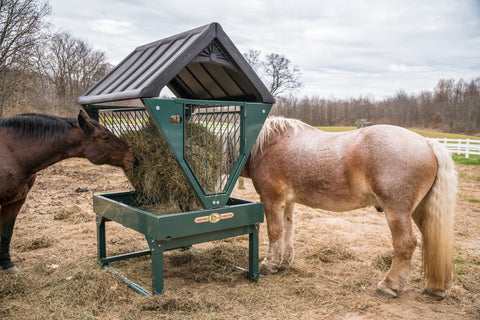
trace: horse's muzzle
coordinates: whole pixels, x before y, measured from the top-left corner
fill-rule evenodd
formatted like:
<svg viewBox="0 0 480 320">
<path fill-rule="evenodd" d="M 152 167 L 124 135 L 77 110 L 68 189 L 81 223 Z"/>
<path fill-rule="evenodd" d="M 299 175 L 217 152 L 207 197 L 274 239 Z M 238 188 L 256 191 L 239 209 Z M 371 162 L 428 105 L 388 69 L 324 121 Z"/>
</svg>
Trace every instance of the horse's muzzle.
<svg viewBox="0 0 480 320">
<path fill-rule="evenodd" d="M 135 157 L 132 158 L 134 159 L 127 159 L 125 163 L 126 163 L 125 168 L 129 170 L 132 169 L 139 164 L 139 160 Z"/>
</svg>

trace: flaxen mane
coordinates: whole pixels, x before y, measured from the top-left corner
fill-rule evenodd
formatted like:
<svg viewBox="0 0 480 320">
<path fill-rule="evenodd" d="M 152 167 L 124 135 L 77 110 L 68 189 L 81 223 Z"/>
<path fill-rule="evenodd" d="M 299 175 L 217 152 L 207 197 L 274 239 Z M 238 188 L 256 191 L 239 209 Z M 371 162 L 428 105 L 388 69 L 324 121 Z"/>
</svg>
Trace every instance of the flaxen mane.
<svg viewBox="0 0 480 320">
<path fill-rule="evenodd" d="M 252 149 L 251 154 L 251 158 L 254 158 L 258 152 L 262 153 L 263 147 L 270 139 L 273 133 L 283 134 L 287 132 L 292 132 L 295 136 L 309 126 L 297 119 L 286 118 L 279 116 L 273 116 L 268 118 L 267 118 L 261 131 Z"/>
</svg>

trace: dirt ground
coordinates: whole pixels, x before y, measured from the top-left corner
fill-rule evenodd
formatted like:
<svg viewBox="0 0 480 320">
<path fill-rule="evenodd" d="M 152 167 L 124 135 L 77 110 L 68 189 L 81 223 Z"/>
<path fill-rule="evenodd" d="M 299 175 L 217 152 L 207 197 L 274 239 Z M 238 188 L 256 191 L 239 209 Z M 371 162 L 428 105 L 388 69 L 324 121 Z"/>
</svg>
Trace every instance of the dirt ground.
<svg viewBox="0 0 480 320">
<path fill-rule="evenodd" d="M 391 258 L 391 238 L 384 216 L 372 207 L 345 213 L 335 213 L 296 205 L 296 257 L 291 267 L 275 275 L 263 276 L 255 283 L 245 278 L 243 273 L 233 267 L 248 267 L 248 238 L 239 237 L 196 245 L 189 251 L 177 250 L 165 253 L 165 290 L 162 296 L 146 297 L 137 294 L 123 285 L 119 278 L 104 271 L 96 263 L 96 230 L 92 199 L 94 193 L 128 190 L 129 185 L 120 169 L 107 166 L 95 166 L 83 159 L 70 159 L 55 165 L 41 172 L 17 220 L 12 243 L 12 260 L 23 271 L 13 277 L 0 272 L 0 318 L 5 319 L 301 319 L 480 319 L 480 166 L 457 165 L 460 187 L 457 205 L 455 259 L 457 277 L 454 286 L 445 299 L 439 301 L 421 294 L 423 290 L 420 246 L 414 254 L 412 279 L 407 288 L 397 299 L 385 299 L 375 295 L 376 284 L 382 279 Z M 107 243 L 110 255 L 148 248 L 142 236 L 114 223 L 107 225 Z M 151 291 L 150 259 L 143 257 L 111 264 L 120 272 Z M 246 190 L 234 189 L 233 196 L 254 200 L 259 200 L 249 179 L 245 179 Z M 268 246 L 265 222 L 260 226 L 260 260 L 265 256 Z M 415 229 L 420 243 L 420 233 Z"/>
</svg>

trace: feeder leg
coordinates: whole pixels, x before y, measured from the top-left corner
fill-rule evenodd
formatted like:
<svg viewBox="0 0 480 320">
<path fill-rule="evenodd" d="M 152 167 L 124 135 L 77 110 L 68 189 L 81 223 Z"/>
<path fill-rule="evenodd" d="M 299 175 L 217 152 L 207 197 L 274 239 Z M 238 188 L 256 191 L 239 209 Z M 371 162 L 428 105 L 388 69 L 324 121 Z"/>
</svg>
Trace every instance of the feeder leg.
<svg viewBox="0 0 480 320">
<path fill-rule="evenodd" d="M 160 249 L 156 248 L 151 250 L 152 251 L 151 255 L 152 263 L 152 290 L 153 294 L 161 294 L 163 291 L 164 284 L 163 277 L 163 255 L 164 251 Z"/>
<path fill-rule="evenodd" d="M 253 232 L 249 234 L 249 270 L 247 274 L 247 276 L 255 281 L 258 281 L 259 275 L 259 265 L 258 261 L 259 251 L 259 237 L 257 228 L 255 227 Z"/>
<path fill-rule="evenodd" d="M 106 257 L 106 240 L 105 227 L 105 223 L 106 219 L 102 216 L 97 216 L 96 220 L 97 228 L 97 253 L 98 261 L 103 267 L 103 261 Z"/>
</svg>

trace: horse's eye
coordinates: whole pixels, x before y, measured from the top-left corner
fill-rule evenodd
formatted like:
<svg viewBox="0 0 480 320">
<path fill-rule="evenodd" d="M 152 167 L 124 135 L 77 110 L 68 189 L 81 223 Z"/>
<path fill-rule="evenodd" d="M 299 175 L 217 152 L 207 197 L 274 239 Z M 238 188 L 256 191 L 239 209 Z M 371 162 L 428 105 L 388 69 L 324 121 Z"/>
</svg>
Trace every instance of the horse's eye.
<svg viewBox="0 0 480 320">
<path fill-rule="evenodd" d="M 111 138 L 109 136 L 105 136 L 100 139 L 104 140 L 108 140 Z"/>
</svg>

